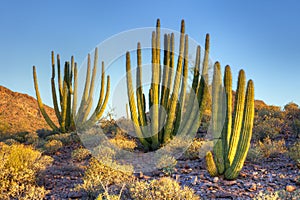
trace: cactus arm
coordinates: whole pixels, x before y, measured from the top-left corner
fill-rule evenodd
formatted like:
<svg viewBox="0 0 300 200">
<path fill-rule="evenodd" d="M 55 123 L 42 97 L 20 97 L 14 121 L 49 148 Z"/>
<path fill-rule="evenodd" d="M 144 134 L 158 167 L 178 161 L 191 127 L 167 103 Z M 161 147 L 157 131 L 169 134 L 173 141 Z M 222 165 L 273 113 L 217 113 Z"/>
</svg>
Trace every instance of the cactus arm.
<svg viewBox="0 0 300 200">
<path fill-rule="evenodd" d="M 171 39 L 170 44 L 170 63 L 169 74 L 167 87 L 166 94 L 167 99 L 166 97 L 167 110 L 169 110 L 170 100 L 170 98 L 169 97 L 172 91 L 171 88 L 172 88 L 173 78 L 173 72 L 175 64 L 175 58 L 174 54 L 175 48 L 174 33 L 172 33 L 171 36 L 170 41 Z"/>
<path fill-rule="evenodd" d="M 227 65 L 225 68 L 224 79 L 225 90 L 226 96 L 226 103 L 227 107 L 225 121 L 221 135 L 223 143 L 224 156 L 224 160 L 225 164 L 229 162 L 227 161 L 228 157 L 226 153 L 228 152 L 228 148 L 230 140 L 232 124 L 232 78 L 230 66 Z M 227 167 L 229 166 L 224 166 Z"/>
<path fill-rule="evenodd" d="M 226 164 L 230 166 L 232 163 L 234 158 L 237 151 L 238 141 L 240 137 L 240 135 L 242 123 L 244 109 L 245 91 L 245 81 L 246 83 L 245 76 L 245 72 L 242 70 L 240 70 L 238 78 L 238 82 L 235 99 L 235 103 L 233 123 L 232 132 L 229 145 L 228 152 L 229 163 Z"/>
<path fill-rule="evenodd" d="M 91 81 L 89 91 L 89 97 L 90 99 L 93 95 L 94 91 L 95 80 L 97 72 L 98 64 L 98 48 L 95 48 L 94 59 L 94 64 L 93 68 Z"/>
<path fill-rule="evenodd" d="M 200 49 L 201 49 L 199 45 L 197 47 L 196 56 L 194 70 L 194 74 L 192 84 L 192 88 L 194 92 L 195 93 L 196 93 L 198 85 L 199 80 L 199 76 L 200 60 L 200 56 L 201 54 Z"/>
<path fill-rule="evenodd" d="M 218 175 L 218 171 L 216 165 L 214 161 L 213 156 L 211 151 L 208 151 L 206 155 L 206 161 L 207 169 L 209 173 L 212 177 L 214 177 Z"/>
<path fill-rule="evenodd" d="M 54 53 L 52 50 L 51 54 L 52 66 L 52 73 L 51 82 L 52 96 L 53 104 L 56 116 L 59 122 L 61 122 L 61 115 L 59 109 L 57 98 L 55 84 L 55 62 Z"/>
<path fill-rule="evenodd" d="M 142 64 L 141 45 L 142 44 L 138 43 L 137 52 L 137 66 L 138 64 L 137 73 L 136 85 L 137 87 L 136 93 L 137 101 L 137 105 L 139 118 L 139 122 L 140 126 L 146 126 L 146 116 L 143 107 L 143 98 L 142 81 Z"/>
<path fill-rule="evenodd" d="M 170 108 L 169 111 L 166 124 L 165 126 L 164 137 L 164 143 L 168 142 L 170 139 L 171 133 L 173 129 L 173 123 L 175 118 L 177 101 L 179 91 L 181 75 L 182 67 L 183 56 L 184 46 L 184 31 L 185 33 L 184 21 L 182 20 L 181 26 L 181 30 L 180 43 L 178 60 L 176 73 L 175 76 L 175 80 L 173 89 L 173 93 L 171 96 Z"/>
<path fill-rule="evenodd" d="M 221 108 L 219 104 L 220 102 L 220 87 L 222 83 L 221 82 L 221 69 L 219 61 L 214 64 L 214 70 L 212 88 L 212 125 L 213 139 L 215 139 L 219 138 L 221 132 L 220 131 L 218 127 L 220 121 L 218 121 L 219 117 L 219 112 Z"/>
<path fill-rule="evenodd" d="M 168 103 L 167 88 L 169 74 L 170 56 L 169 50 L 170 52 L 170 35 L 165 34 L 164 37 L 164 57 L 163 74 L 161 90 L 161 98 L 160 105 L 162 106 L 161 109 L 167 110 L 167 101 Z M 166 117 L 166 113 L 161 110 L 159 118 L 160 119 L 160 123 L 159 127 L 163 127 Z M 163 142 L 163 128 L 159 133 L 159 141 L 162 142 Z"/>
<path fill-rule="evenodd" d="M 153 101 L 152 112 L 150 112 L 151 118 L 151 134 L 152 142 L 151 146 L 154 150 L 155 149 L 159 146 L 158 136 L 159 126 L 159 94 L 158 96 L 159 90 L 159 65 L 158 60 L 159 58 L 157 57 L 158 53 L 157 52 L 158 50 L 156 44 L 157 46 L 157 40 L 155 35 L 153 35 L 152 40 L 152 50 L 153 54 L 152 57 L 152 87 Z"/>
<path fill-rule="evenodd" d="M 215 161 L 218 171 L 219 174 L 223 174 L 225 170 L 224 157 L 224 153 L 223 149 L 222 140 L 220 139 L 218 139 L 213 149 L 215 157 Z"/>
<path fill-rule="evenodd" d="M 36 70 L 35 66 L 33 66 L 33 71 L 34 85 L 36 93 L 37 100 L 39 108 L 45 120 L 50 127 L 54 130 L 58 130 L 58 128 L 50 118 L 46 112 L 44 108 L 44 105 L 43 105 L 38 86 L 38 81 L 37 77 Z"/>
<path fill-rule="evenodd" d="M 78 83 L 78 76 L 77 67 L 77 63 L 75 63 L 74 66 L 74 82 L 73 97 L 72 113 L 72 126 L 75 126 L 74 121 L 76 115 L 77 105 L 77 99 Z"/>
<path fill-rule="evenodd" d="M 209 59 L 210 43 L 210 38 L 209 34 L 206 34 L 205 48 L 204 57 L 203 63 L 202 74 L 204 77 L 206 82 L 208 83 L 208 67 Z"/>
<path fill-rule="evenodd" d="M 107 76 L 107 84 L 105 97 L 102 105 L 100 110 L 98 111 L 97 112 L 96 117 L 93 122 L 95 122 L 100 119 L 100 118 L 103 114 L 106 107 L 109 99 L 110 89 L 110 76 Z"/>
<path fill-rule="evenodd" d="M 167 84 L 168 84 L 168 80 L 170 69 L 169 71 L 170 63 L 170 35 L 166 35 L 165 33 L 164 40 L 164 57 L 163 78 L 162 83 L 161 100 L 161 105 L 165 107 L 163 108 L 166 108 L 166 100 L 168 97 L 166 95 L 166 91 L 168 87 Z"/>
<path fill-rule="evenodd" d="M 60 62 L 60 56 L 61 55 L 57 54 L 57 63 L 58 77 L 58 85 L 60 100 L 61 103 L 62 101 L 62 95 L 63 91 L 62 84 L 61 76 L 61 72 L 60 69 L 61 71 Z"/>
<path fill-rule="evenodd" d="M 136 111 L 136 107 L 134 98 L 134 94 L 133 90 L 131 73 L 130 54 L 128 51 L 126 54 L 126 73 L 127 87 L 127 91 L 129 99 L 129 105 L 131 113 L 131 117 L 133 121 L 135 129 L 137 136 L 147 151 L 149 148 L 149 144 L 145 139 L 142 134 L 141 129 L 139 125 L 138 118 Z"/>
<path fill-rule="evenodd" d="M 250 142 L 252 134 L 253 123 L 254 117 L 254 85 L 252 80 L 249 80 L 247 85 L 246 98 L 246 105 L 245 103 L 243 122 L 241 132 L 241 136 L 238 145 L 238 150 L 231 166 L 227 169 L 225 173 L 225 177 L 228 179 L 233 179 L 237 177 L 242 168 L 248 152 L 250 146 Z"/>
<path fill-rule="evenodd" d="M 64 133 L 66 132 L 66 124 L 67 108 L 67 99 L 68 87 L 66 81 L 67 80 L 64 80 L 63 85 L 63 93 L 62 98 L 63 96 L 62 107 L 62 115 L 61 128 L 61 132 Z"/>
<path fill-rule="evenodd" d="M 76 116 L 76 120 L 77 124 L 82 124 L 83 122 L 83 120 L 82 120 L 85 115 L 86 107 L 87 109 L 88 104 L 87 99 L 88 101 L 88 95 L 90 84 L 90 75 L 91 65 L 90 54 L 88 54 L 87 65 L 86 79 L 85 84 L 84 91 L 82 96 L 80 105 Z"/>
</svg>

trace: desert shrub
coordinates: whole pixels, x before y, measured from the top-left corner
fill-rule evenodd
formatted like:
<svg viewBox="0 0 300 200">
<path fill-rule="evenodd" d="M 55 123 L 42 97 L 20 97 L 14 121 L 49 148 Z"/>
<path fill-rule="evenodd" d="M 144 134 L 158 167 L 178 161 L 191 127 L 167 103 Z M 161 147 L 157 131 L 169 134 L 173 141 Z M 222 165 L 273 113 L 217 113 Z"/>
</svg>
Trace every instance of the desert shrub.
<svg viewBox="0 0 300 200">
<path fill-rule="evenodd" d="M 50 140 L 48 141 L 44 144 L 45 153 L 46 152 L 48 154 L 52 154 L 56 152 L 57 152 L 57 150 L 61 148 L 62 146 L 63 148 L 63 143 L 61 141 L 57 140 Z"/>
<path fill-rule="evenodd" d="M 247 155 L 247 160 L 251 162 L 256 163 L 260 162 L 261 160 L 264 156 L 261 152 L 261 150 L 259 149 L 257 144 L 254 144 L 254 145 L 250 147 Z"/>
<path fill-rule="evenodd" d="M 167 175 L 171 175 L 175 170 L 175 167 L 177 163 L 177 161 L 173 156 L 167 155 L 163 155 L 158 161 L 156 165 L 157 168 L 161 170 L 163 170 L 161 171 Z"/>
<path fill-rule="evenodd" d="M 272 139 L 276 138 L 277 135 L 281 133 L 283 128 L 285 124 L 284 119 L 285 117 L 284 112 L 281 111 L 280 107 L 274 106 L 261 106 L 255 109 L 254 125 L 253 130 L 253 134 L 252 138 L 255 140 L 262 140 L 268 137 Z"/>
<path fill-rule="evenodd" d="M 96 199 L 97 200 L 120 200 L 122 195 L 122 194 L 125 184 L 124 184 L 122 188 L 121 189 L 121 190 L 118 195 L 113 194 L 109 194 L 108 189 L 108 187 L 105 187 L 103 184 L 104 192 L 100 193 Z"/>
<path fill-rule="evenodd" d="M 77 185 L 76 189 L 85 192 L 91 198 L 96 198 L 99 194 L 104 192 L 105 190 L 104 185 L 107 186 L 114 184 L 118 185 L 126 183 L 129 183 L 133 181 L 134 177 L 132 173 L 133 171 L 132 167 L 127 165 L 121 165 L 115 162 L 116 161 L 112 161 L 111 160 L 109 164 L 108 161 L 104 164 L 95 158 L 91 158 L 89 165 L 86 171 L 85 172 L 83 179 L 83 183 L 79 185 Z M 121 170 L 116 170 L 116 169 L 120 169 Z"/>
<path fill-rule="evenodd" d="M 281 154 L 287 152 L 287 149 L 285 145 L 285 140 L 283 139 L 277 141 L 273 141 L 268 137 L 264 139 L 262 143 L 260 140 L 255 146 L 257 152 L 267 158 L 271 156 L 272 157 L 276 156 L 279 154 Z"/>
<path fill-rule="evenodd" d="M 195 159 L 199 158 L 199 153 L 202 146 L 204 142 L 200 139 L 197 138 L 193 140 L 193 141 L 186 151 L 184 152 L 183 157 L 183 158 L 188 159 Z"/>
<path fill-rule="evenodd" d="M 183 199 L 196 200 L 200 199 L 199 197 L 195 195 L 193 190 L 190 188 L 186 187 L 186 186 L 181 189 L 181 186 L 174 180 L 170 178 L 166 177 L 165 177 L 158 180 L 153 180 L 149 183 L 144 181 L 138 181 L 131 185 L 129 190 L 132 198 L 137 200 L 152 199 Z"/>
<path fill-rule="evenodd" d="M 60 141 L 64 144 L 62 145 L 66 145 L 76 142 L 76 143 L 80 141 L 80 139 L 77 135 L 76 133 L 59 133 L 61 134 L 56 134 L 50 135 L 45 138 L 47 141 L 56 140 Z"/>
<path fill-rule="evenodd" d="M 17 145 L 13 145 L 9 146 L 1 143 L 0 150 L 0 160 L 1 158 L 0 167 L 0 199 L 43 199 L 47 192 L 44 188 L 37 185 L 36 184 L 38 174 L 48 165 L 52 162 L 52 159 L 48 157 L 42 156 L 40 152 L 35 150 L 30 146 L 25 146 L 21 144 Z"/>
<path fill-rule="evenodd" d="M 260 191 L 254 198 L 254 200 L 279 200 L 283 199 L 296 200 L 300 199 L 300 191 L 299 189 L 292 192 L 289 192 L 285 190 L 279 190 L 274 192 L 270 192 L 268 191 L 264 192 Z"/>
<path fill-rule="evenodd" d="M 120 133 L 116 135 L 117 136 L 109 140 L 111 143 L 124 150 L 131 151 L 133 151 L 137 146 L 136 141 L 128 139 L 129 138 L 127 138 L 122 134 Z"/>
<path fill-rule="evenodd" d="M 286 116 L 285 118 L 286 122 L 290 129 L 292 133 L 293 133 L 298 136 L 299 136 L 300 132 L 300 110 L 298 105 L 292 102 L 291 102 L 284 106 L 285 116 Z"/>
<path fill-rule="evenodd" d="M 292 146 L 289 148 L 288 155 L 296 162 L 298 167 L 300 168 L 300 141 L 297 142 Z"/>
<path fill-rule="evenodd" d="M 32 132 L 28 133 L 25 137 L 25 144 L 36 146 L 38 146 L 38 145 L 40 141 L 38 134 L 35 132 Z"/>
<path fill-rule="evenodd" d="M 21 144 L 19 142 L 14 139 L 11 138 L 9 139 L 4 140 L 4 143 L 8 145 L 19 144 Z"/>
<path fill-rule="evenodd" d="M 90 151 L 88 149 L 84 148 L 79 148 L 74 150 L 73 150 L 71 155 L 72 159 L 79 161 L 83 161 L 84 160 L 91 155 Z"/>
</svg>

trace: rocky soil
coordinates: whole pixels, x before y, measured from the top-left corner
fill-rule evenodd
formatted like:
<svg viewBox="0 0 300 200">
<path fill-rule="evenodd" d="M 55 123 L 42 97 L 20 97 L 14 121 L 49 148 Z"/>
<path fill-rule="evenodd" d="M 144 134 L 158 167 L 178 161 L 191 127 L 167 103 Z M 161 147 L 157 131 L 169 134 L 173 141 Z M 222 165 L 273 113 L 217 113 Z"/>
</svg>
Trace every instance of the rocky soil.
<svg viewBox="0 0 300 200">
<path fill-rule="evenodd" d="M 246 162 L 242 171 L 237 179 L 231 181 L 225 180 L 221 177 L 211 177 L 207 172 L 205 168 L 205 159 L 185 160 L 179 160 L 171 177 L 178 181 L 183 186 L 188 186 L 194 189 L 196 193 L 203 199 L 251 199 L 257 195 L 260 191 L 268 191 L 270 192 L 280 190 L 294 190 L 300 188 L 296 179 L 300 174 L 299 170 L 292 160 L 283 155 L 278 157 L 265 159 L 260 163 L 254 163 Z M 53 165 L 45 170 L 40 183 L 44 185 L 46 189 L 50 191 L 46 199 L 86 199 L 87 197 L 83 194 L 74 190 L 76 184 L 82 183 L 82 179 L 85 169 L 88 164 L 88 159 L 84 161 L 80 162 L 71 159 L 71 151 L 78 148 L 78 143 L 61 148 L 58 152 L 53 155 L 54 161 Z M 162 171 L 155 171 L 150 173 L 135 173 L 136 178 L 140 180 L 150 180 L 166 176 Z"/>
</svg>

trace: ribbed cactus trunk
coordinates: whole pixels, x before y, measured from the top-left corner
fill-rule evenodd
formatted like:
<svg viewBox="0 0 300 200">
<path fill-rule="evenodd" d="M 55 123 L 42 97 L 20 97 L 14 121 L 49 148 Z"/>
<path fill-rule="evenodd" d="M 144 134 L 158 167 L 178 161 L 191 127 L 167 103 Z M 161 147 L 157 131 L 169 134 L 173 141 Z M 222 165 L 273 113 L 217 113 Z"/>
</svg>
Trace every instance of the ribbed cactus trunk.
<svg viewBox="0 0 300 200">
<path fill-rule="evenodd" d="M 94 64 L 91 78 L 90 72 L 91 68 L 91 62 L 90 55 L 88 55 L 88 63 L 86 79 L 84 93 L 78 111 L 77 110 L 77 101 L 78 79 L 77 66 L 72 55 L 71 62 L 65 62 L 63 80 L 61 77 L 60 56 L 57 54 L 57 60 L 58 82 L 57 82 L 59 98 L 59 103 L 58 101 L 55 80 L 55 63 L 54 52 L 52 51 L 51 59 L 52 63 L 52 75 L 51 79 L 52 97 L 55 113 L 59 123 L 59 127 L 53 122 L 43 108 L 42 100 L 39 93 L 37 75 L 35 65 L 33 68 L 33 75 L 34 83 L 38 104 L 42 114 L 49 126 L 55 131 L 61 132 L 63 133 L 73 131 L 77 128 L 86 128 L 94 124 L 98 120 L 99 120 L 103 113 L 108 101 L 110 86 L 110 79 L 108 75 L 107 80 L 107 85 L 105 99 L 104 96 L 104 90 L 105 86 L 104 77 L 104 64 L 102 64 L 101 87 L 100 95 L 97 106 L 89 119 L 88 116 L 92 107 L 95 80 L 97 71 L 98 53 L 98 48 L 95 49 Z"/>
<path fill-rule="evenodd" d="M 176 70 L 175 69 L 175 58 L 174 33 L 164 35 L 163 69 L 162 70 L 160 56 L 161 52 L 160 47 L 160 21 L 157 19 L 156 30 L 152 34 L 152 80 L 148 95 L 149 99 L 150 122 L 146 119 L 145 98 L 142 87 L 142 72 L 141 49 L 140 43 L 138 43 L 137 52 L 137 69 L 136 98 L 135 100 L 132 82 L 130 60 L 130 52 L 126 54 L 127 87 L 130 111 L 132 120 L 135 125 L 135 129 L 137 136 L 143 145 L 146 151 L 151 150 L 155 150 L 167 143 L 178 133 L 182 134 L 186 134 L 198 128 L 200 124 L 202 114 L 196 113 L 195 110 L 200 110 L 205 102 L 203 96 L 207 96 L 208 91 L 203 76 L 199 81 L 200 49 L 198 46 L 195 70 L 193 81 L 193 88 L 196 95 L 193 96 L 198 100 L 191 102 L 191 105 L 196 105 L 198 109 L 193 109 L 190 105 L 187 109 L 195 111 L 192 116 L 181 116 L 184 106 L 186 95 L 188 72 L 188 37 L 185 33 L 185 26 L 183 20 L 181 24 L 181 32 L 179 46 L 179 52 Z M 162 110 L 166 110 L 166 115 Z M 181 129 L 178 127 L 186 127 Z"/>
<path fill-rule="evenodd" d="M 247 91 L 245 96 L 245 84 L 246 80 L 244 71 L 240 70 L 239 74 L 234 106 L 232 110 L 232 77 L 230 67 L 226 65 L 225 70 L 224 79 L 225 101 L 221 102 L 222 96 L 222 88 L 220 82 L 220 64 L 217 62 L 214 69 L 213 90 L 212 94 L 213 100 L 213 108 L 212 112 L 213 124 L 213 132 L 215 136 L 220 135 L 220 139 L 214 138 L 217 139 L 213 152 L 209 152 L 206 157 L 208 172 L 213 176 L 224 174 L 226 179 L 235 179 L 241 170 L 243 165 L 250 145 L 254 116 L 254 88 L 253 81 L 249 79 L 246 89 Z M 219 126 L 221 120 L 220 116 L 223 116 L 225 113 L 225 121 L 222 130 Z M 226 107 L 226 112 L 222 109 Z"/>
</svg>

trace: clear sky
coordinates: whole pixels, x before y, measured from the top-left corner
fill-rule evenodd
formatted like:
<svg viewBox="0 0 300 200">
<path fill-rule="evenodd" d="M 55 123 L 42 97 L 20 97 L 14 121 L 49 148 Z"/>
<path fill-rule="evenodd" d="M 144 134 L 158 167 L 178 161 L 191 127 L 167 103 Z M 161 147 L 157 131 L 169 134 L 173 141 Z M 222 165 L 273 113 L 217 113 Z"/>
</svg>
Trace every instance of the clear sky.
<svg viewBox="0 0 300 200">
<path fill-rule="evenodd" d="M 180 20 L 185 18 L 186 26 L 186 32 L 203 46 L 205 34 L 210 32 L 211 38 L 211 59 L 220 61 L 223 68 L 227 64 L 231 65 L 234 79 L 236 82 L 238 70 L 242 67 L 246 72 L 247 77 L 254 80 L 257 99 L 262 99 L 267 103 L 282 106 L 292 101 L 300 105 L 300 3 L 296 0 L 279 1 L 275 0 L 215 1 L 217 0 L 171 1 L 164 0 L 158 1 L 105 1 L 53 0 L 49 1 L 31 0 L 18 1 L 14 0 L 2 0 L 0 4 L 0 84 L 14 91 L 25 93 L 35 97 L 32 75 L 32 66 L 36 64 L 41 94 L 45 103 L 51 105 L 50 75 L 51 77 L 50 54 L 51 50 L 61 54 L 62 61 L 70 59 L 73 54 L 78 62 L 82 62 L 86 55 L 98 44 L 113 35 L 129 29 L 154 26 L 157 18 L 161 19 L 162 27 L 179 30 Z"/>
</svg>

